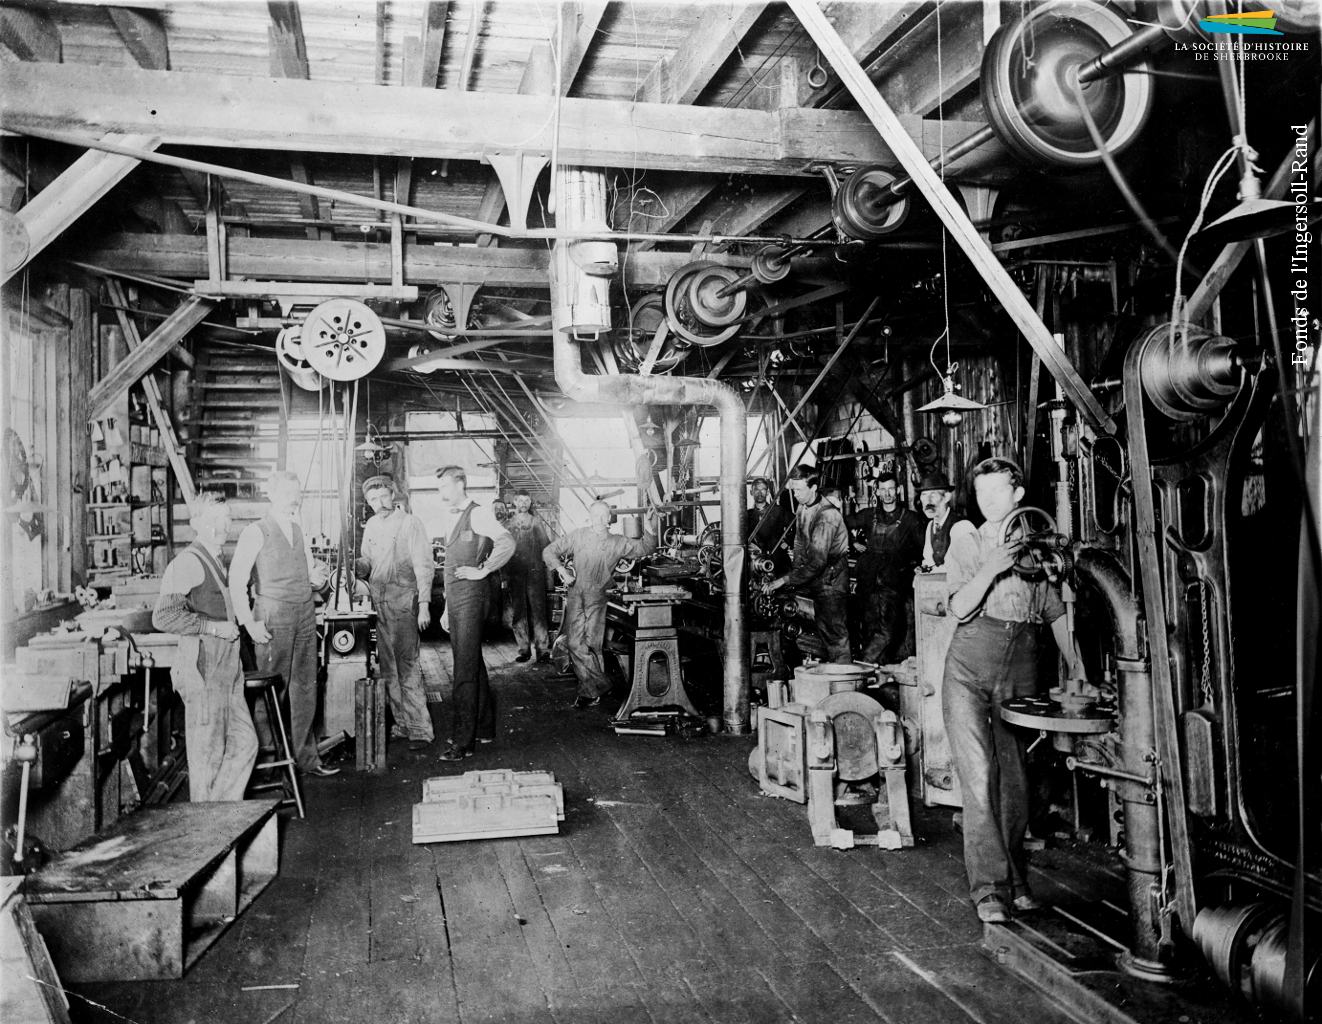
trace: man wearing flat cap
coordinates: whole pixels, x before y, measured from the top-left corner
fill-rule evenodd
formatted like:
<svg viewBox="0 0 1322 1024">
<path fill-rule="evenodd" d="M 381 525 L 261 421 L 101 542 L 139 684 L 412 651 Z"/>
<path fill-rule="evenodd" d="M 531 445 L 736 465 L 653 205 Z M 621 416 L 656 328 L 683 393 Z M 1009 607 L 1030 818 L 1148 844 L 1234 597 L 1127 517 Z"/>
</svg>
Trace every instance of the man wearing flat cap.
<svg viewBox="0 0 1322 1024">
<path fill-rule="evenodd" d="M 365 526 L 355 573 L 366 580 L 377 615 L 377 647 L 380 672 L 385 681 L 396 736 L 407 737 L 410 750 L 422 750 L 435 739 L 419 662 L 419 632 L 431 625 L 430 600 L 434 571 L 434 561 L 430 536 L 419 518 L 397 506 L 398 492 L 394 479 L 380 474 L 365 481 L 361 489 L 374 514 Z"/>
<path fill-rule="evenodd" d="M 922 511 L 929 519 L 924 536 L 922 570 L 929 571 L 942 567 L 953 540 L 961 536 L 975 533 L 976 529 L 969 520 L 954 509 L 952 504 L 954 492 L 944 473 L 936 472 L 923 477 L 918 486 L 919 504 Z"/>
</svg>

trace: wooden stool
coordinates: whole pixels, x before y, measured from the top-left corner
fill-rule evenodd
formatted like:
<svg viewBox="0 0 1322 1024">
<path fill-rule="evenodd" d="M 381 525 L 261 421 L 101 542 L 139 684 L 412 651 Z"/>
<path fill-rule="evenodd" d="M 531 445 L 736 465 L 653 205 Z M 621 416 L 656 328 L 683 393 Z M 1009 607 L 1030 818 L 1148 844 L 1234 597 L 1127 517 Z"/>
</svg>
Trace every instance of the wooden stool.
<svg viewBox="0 0 1322 1024">
<path fill-rule="evenodd" d="M 292 745 L 281 707 L 281 701 L 277 689 L 281 681 L 280 673 L 245 672 L 245 694 L 253 700 L 259 691 L 264 700 L 269 724 L 273 731 L 276 744 L 276 759 L 256 763 L 253 772 L 285 769 L 288 777 L 288 784 L 292 791 L 292 799 L 297 808 L 299 817 L 304 819 L 305 815 Z M 278 787 L 284 789 L 286 784 L 280 780 L 266 783 L 254 784 L 251 788 L 255 792 Z M 290 801 L 287 795 L 282 804 Z M 284 757 L 279 757 L 282 748 Z"/>
</svg>

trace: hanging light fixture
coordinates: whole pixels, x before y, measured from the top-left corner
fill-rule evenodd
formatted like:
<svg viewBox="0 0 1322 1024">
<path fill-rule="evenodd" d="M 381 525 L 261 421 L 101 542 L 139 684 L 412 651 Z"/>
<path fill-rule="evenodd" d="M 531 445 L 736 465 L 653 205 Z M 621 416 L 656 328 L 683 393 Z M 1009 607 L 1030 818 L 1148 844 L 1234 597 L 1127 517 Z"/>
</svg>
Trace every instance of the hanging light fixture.
<svg viewBox="0 0 1322 1024">
<path fill-rule="evenodd" d="M 986 409 L 984 404 L 956 394 L 954 378 L 950 376 L 942 376 L 944 392 L 941 396 L 916 410 L 920 412 L 941 413 L 942 423 L 952 427 L 961 423 L 965 412 Z M 956 364 L 952 364 L 950 368 L 952 372 Z"/>
<path fill-rule="evenodd" d="M 364 442 L 354 448 L 367 461 L 379 466 L 391 457 L 394 449 L 392 444 L 383 445 L 374 440 L 374 435 L 379 438 L 379 433 L 373 425 L 369 422 Z"/>
</svg>

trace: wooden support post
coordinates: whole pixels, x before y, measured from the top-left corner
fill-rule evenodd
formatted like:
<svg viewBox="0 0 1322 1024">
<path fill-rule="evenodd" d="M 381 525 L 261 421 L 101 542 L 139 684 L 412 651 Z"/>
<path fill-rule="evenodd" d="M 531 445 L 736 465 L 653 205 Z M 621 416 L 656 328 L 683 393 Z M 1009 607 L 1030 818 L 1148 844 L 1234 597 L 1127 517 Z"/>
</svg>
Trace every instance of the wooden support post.
<svg viewBox="0 0 1322 1024">
<path fill-rule="evenodd" d="M 77 584 L 86 584 L 88 577 L 86 542 L 86 504 L 89 499 L 90 482 L 91 444 L 88 426 L 87 404 L 92 382 L 93 361 L 98 344 L 92 294 L 75 287 L 70 293 L 69 315 L 71 319 L 68 406 L 68 420 L 70 439 L 70 481 L 71 497 L 68 509 L 70 520 L 70 568 L 72 581 Z"/>
<path fill-rule="evenodd" d="M 1118 425 L 1102 407 L 1056 343 L 1018 287 L 978 233 L 975 227 L 929 164 L 917 144 L 904 131 L 900 122 L 813 0 L 787 0 L 802 24 L 840 75 L 840 77 L 975 267 L 1086 421 L 1096 432 L 1115 435 Z"/>
</svg>

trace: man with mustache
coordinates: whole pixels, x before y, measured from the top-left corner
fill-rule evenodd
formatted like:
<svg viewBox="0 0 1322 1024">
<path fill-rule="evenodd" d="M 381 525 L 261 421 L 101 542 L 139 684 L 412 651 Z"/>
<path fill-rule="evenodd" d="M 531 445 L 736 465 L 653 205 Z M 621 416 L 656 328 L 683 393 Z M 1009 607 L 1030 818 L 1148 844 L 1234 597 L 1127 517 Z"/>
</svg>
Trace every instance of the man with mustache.
<svg viewBox="0 0 1322 1024">
<path fill-rule="evenodd" d="M 930 521 L 925 530 L 921 568 L 926 572 L 944 566 L 946 554 L 954 540 L 961 536 L 975 533 L 976 529 L 968 519 L 953 508 L 953 490 L 944 473 L 936 472 L 923 477 L 918 487 L 920 508 Z"/>
</svg>

